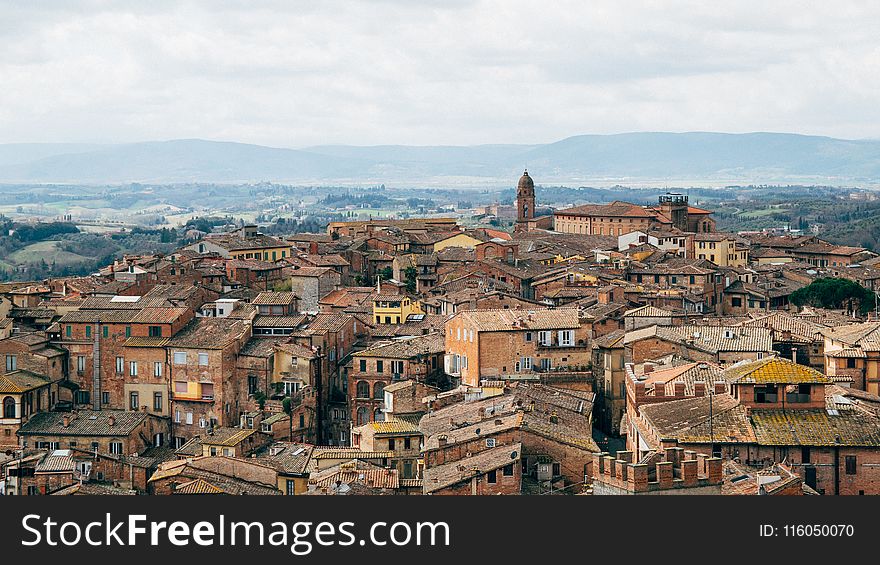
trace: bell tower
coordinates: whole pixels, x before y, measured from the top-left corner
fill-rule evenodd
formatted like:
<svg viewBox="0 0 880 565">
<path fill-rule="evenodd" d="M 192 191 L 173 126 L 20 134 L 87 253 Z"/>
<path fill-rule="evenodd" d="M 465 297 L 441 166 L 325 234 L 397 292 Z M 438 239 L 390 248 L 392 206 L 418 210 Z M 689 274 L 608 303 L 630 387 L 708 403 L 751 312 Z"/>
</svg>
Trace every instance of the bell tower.
<svg viewBox="0 0 880 565">
<path fill-rule="evenodd" d="M 527 222 L 535 217 L 535 197 L 534 182 L 526 170 L 518 181 L 517 190 L 517 222 L 515 228 L 516 232 L 527 231 L 526 221 Z"/>
</svg>

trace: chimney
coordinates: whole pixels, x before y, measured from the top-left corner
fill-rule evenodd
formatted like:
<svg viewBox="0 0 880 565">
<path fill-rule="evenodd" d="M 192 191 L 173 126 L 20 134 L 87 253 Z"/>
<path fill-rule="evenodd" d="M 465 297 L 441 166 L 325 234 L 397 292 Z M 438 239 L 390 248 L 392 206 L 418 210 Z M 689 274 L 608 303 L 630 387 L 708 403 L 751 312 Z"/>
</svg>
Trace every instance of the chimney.
<svg viewBox="0 0 880 565">
<path fill-rule="evenodd" d="M 675 396 L 684 396 L 685 394 L 685 383 L 681 382 L 678 382 L 674 383 L 674 392 Z"/>
<path fill-rule="evenodd" d="M 558 424 L 558 416 L 556 412 L 553 412 L 550 417 L 550 423 L 554 424 Z"/>
<path fill-rule="evenodd" d="M 446 435 L 442 435 L 438 437 L 438 445 L 442 447 L 446 445 L 447 443 L 447 439 L 448 439 Z"/>
<path fill-rule="evenodd" d="M 726 383 L 723 381 L 715 381 L 714 386 L 714 390 L 715 394 L 724 394 L 726 391 Z"/>
<path fill-rule="evenodd" d="M 628 480 L 631 492 L 645 492 L 648 488 L 648 469 L 647 465 L 641 464 L 631 464 L 629 467 Z"/>
<path fill-rule="evenodd" d="M 655 365 L 652 363 L 645 362 L 643 366 L 643 373 L 646 375 L 652 373 L 655 369 Z"/>
<path fill-rule="evenodd" d="M 108 424 L 111 428 L 112 427 L 115 425 L 115 416 L 112 415 L 108 417 Z"/>
<path fill-rule="evenodd" d="M 793 363 L 797 363 L 797 349 L 796 347 L 792 347 L 791 354 L 791 359 Z"/>
<path fill-rule="evenodd" d="M 64 415 L 62 420 L 62 424 L 64 428 L 68 428 L 70 424 L 70 416 L 68 415 Z"/>
</svg>

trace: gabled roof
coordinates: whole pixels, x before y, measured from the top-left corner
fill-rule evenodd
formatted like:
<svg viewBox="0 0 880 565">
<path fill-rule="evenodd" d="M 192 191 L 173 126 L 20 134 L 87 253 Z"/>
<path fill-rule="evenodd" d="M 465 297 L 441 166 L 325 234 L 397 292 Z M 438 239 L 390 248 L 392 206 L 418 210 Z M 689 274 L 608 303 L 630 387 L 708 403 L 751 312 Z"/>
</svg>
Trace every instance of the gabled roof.
<svg viewBox="0 0 880 565">
<path fill-rule="evenodd" d="M 825 384 L 831 383 L 831 379 L 819 372 L 809 367 L 795 363 L 787 359 L 776 357 L 761 360 L 737 363 L 725 370 L 725 378 L 730 382 L 736 384 Z"/>
<path fill-rule="evenodd" d="M 0 375 L 0 393 L 6 393 L 19 394 L 48 385 L 51 381 L 47 378 L 25 370 L 17 370 L 17 371 Z"/>
<path fill-rule="evenodd" d="M 485 450 L 474 454 L 466 458 L 441 465 L 424 469 L 423 483 L 425 492 L 430 493 L 470 479 L 475 476 L 513 464 L 518 464 L 521 459 L 522 443 L 509 444 Z"/>
</svg>

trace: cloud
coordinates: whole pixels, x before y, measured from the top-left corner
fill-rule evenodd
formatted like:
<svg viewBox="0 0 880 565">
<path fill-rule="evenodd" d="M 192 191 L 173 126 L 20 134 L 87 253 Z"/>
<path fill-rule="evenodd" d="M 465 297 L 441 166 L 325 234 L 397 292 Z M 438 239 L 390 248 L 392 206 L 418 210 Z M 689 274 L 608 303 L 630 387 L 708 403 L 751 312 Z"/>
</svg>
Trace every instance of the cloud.
<svg viewBox="0 0 880 565">
<path fill-rule="evenodd" d="M 393 143 L 422 144 L 528 143 L 553 141 L 568 135 L 646 130 L 787 131 L 848 137 L 879 136 L 880 53 L 874 36 L 880 5 L 860 2 L 802 3 L 756 1 L 731 3 L 669 2 L 446 0 L 359 2 L 259 2 L 108 2 L 96 1 L 20 3 L 4 8 L 4 25 L 0 26 L 0 142 L 47 141 L 117 142 L 195 137 L 293 147 L 330 143 L 367 144 Z"/>
</svg>

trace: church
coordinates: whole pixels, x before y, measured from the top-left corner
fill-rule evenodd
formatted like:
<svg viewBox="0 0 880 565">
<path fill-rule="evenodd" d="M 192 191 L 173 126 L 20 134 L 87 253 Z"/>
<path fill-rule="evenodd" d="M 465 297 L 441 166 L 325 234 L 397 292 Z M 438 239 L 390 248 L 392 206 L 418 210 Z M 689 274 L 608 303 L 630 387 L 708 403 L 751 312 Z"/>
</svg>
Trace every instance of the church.
<svg viewBox="0 0 880 565">
<path fill-rule="evenodd" d="M 526 170 L 517 184 L 517 217 L 514 232 L 521 233 L 540 230 L 571 234 L 619 236 L 635 231 L 661 230 L 666 231 L 674 230 L 693 233 L 710 233 L 715 231 L 715 220 L 710 216 L 713 212 L 688 205 L 688 196 L 676 193 L 661 195 L 657 206 L 641 206 L 627 202 L 615 201 L 608 204 L 589 204 L 555 211 L 552 215 L 536 216 L 536 203 L 534 182 Z"/>
</svg>

